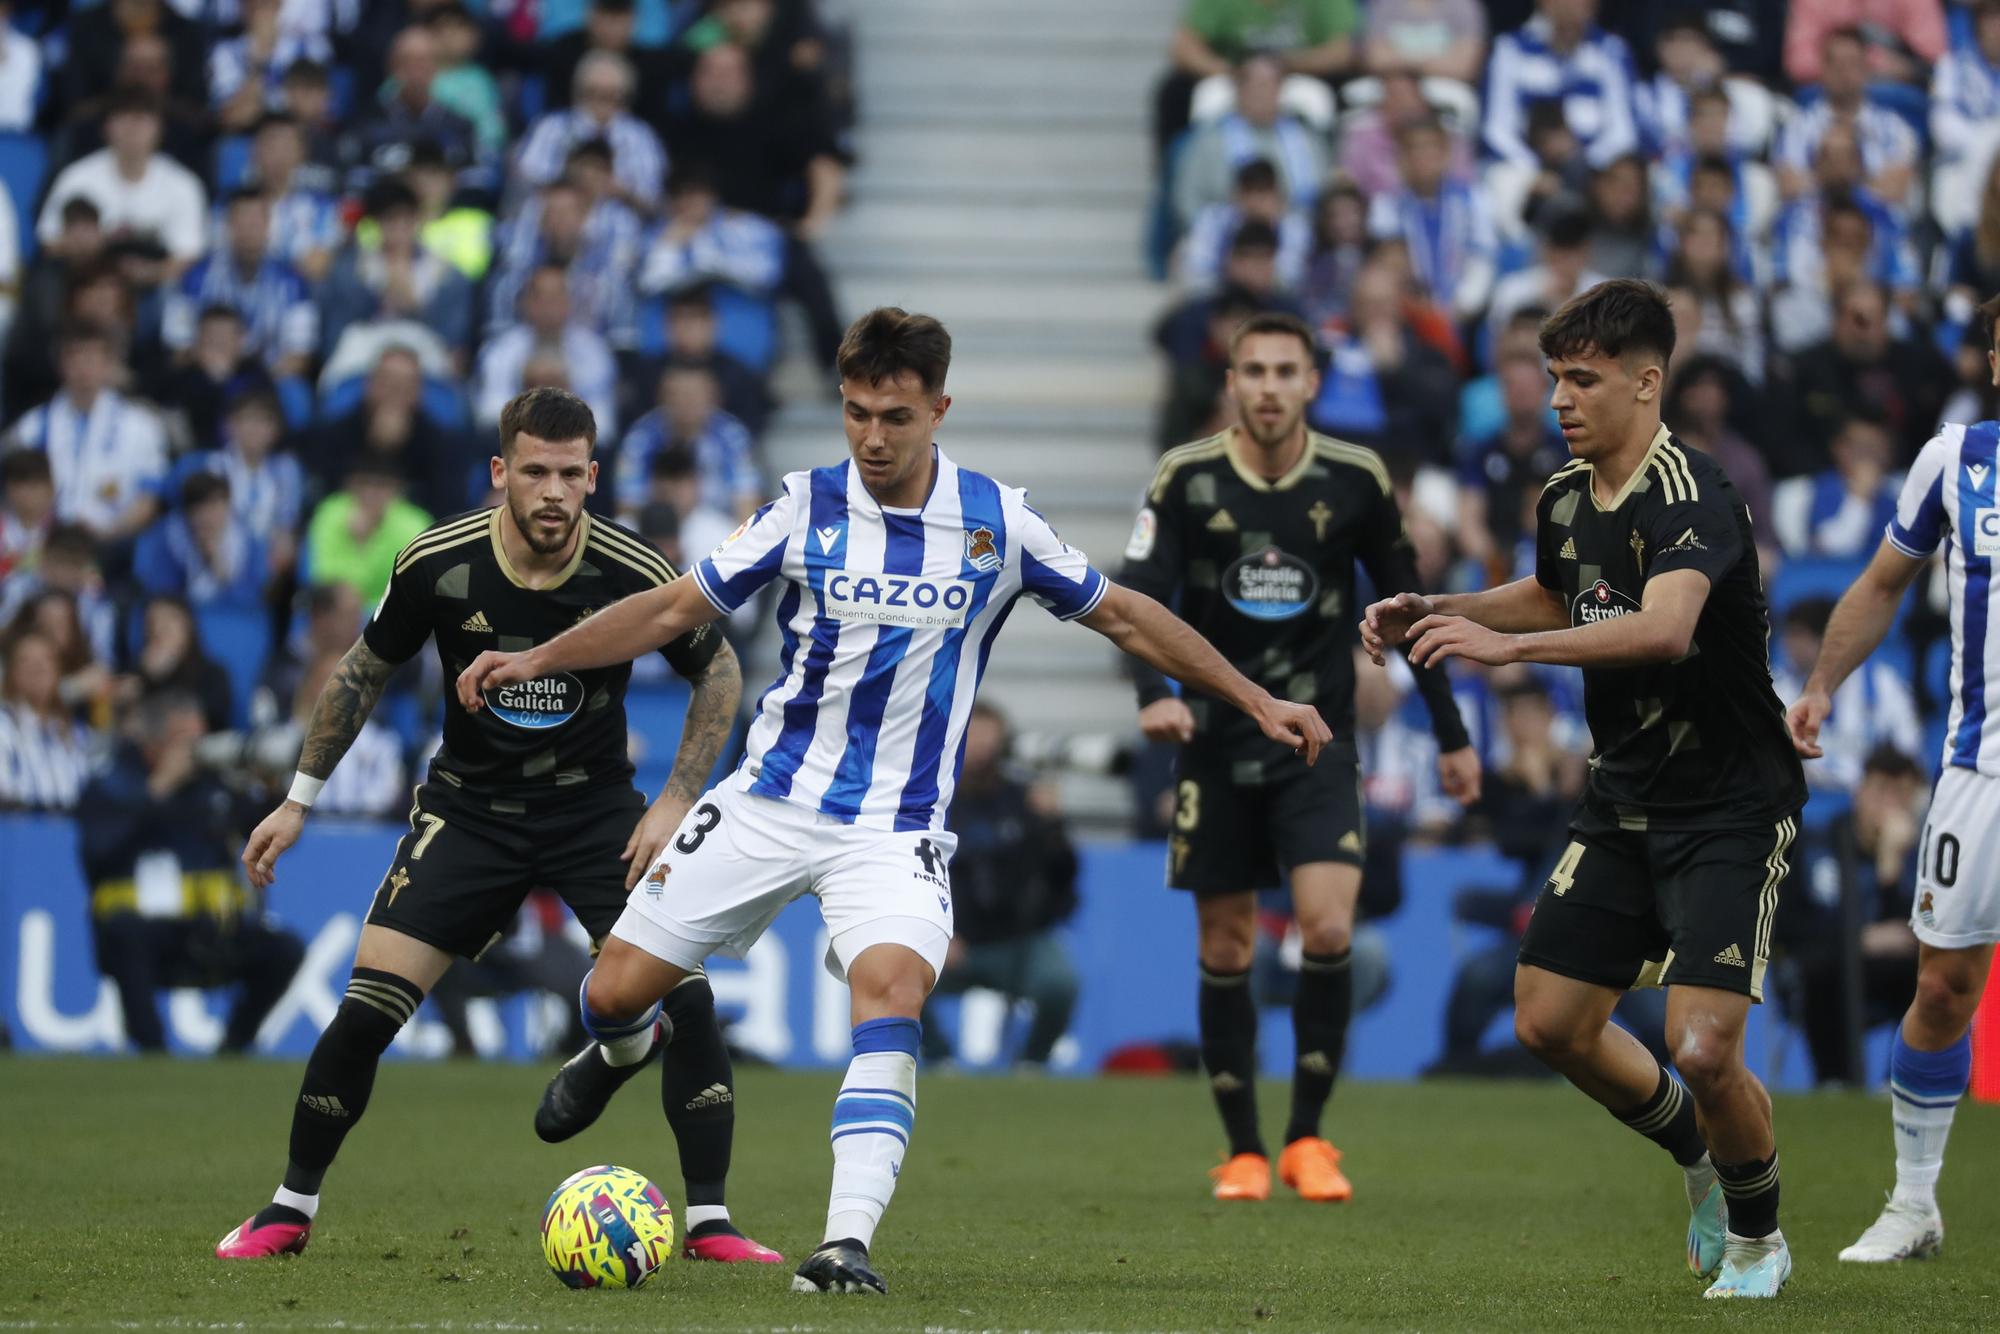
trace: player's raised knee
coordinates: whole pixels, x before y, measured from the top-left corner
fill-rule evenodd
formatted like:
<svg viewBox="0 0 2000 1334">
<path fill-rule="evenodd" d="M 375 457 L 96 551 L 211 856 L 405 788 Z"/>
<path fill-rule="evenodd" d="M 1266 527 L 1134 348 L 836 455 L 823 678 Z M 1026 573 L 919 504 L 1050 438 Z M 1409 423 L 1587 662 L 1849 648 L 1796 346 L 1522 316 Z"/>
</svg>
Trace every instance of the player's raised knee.
<svg viewBox="0 0 2000 1334">
<path fill-rule="evenodd" d="M 1970 984 L 1970 979 L 1957 976 L 1953 970 L 1933 966 L 1923 969 L 1919 976 L 1912 1007 L 1920 1023 L 1942 1033 L 1957 1033 L 1968 1022 L 1979 1001 L 1979 988 Z"/>
<path fill-rule="evenodd" d="M 1546 1064 L 1559 1069 L 1580 1061 L 1586 1056 L 1596 1035 L 1583 1033 L 1562 1016 L 1544 1014 L 1531 1007 L 1517 1007 L 1515 1018 L 1515 1035 L 1521 1046 Z"/>
<path fill-rule="evenodd" d="M 1690 1032 L 1685 1034 L 1674 1050 L 1674 1066 L 1698 1101 L 1706 1101 L 1715 1093 L 1746 1073 L 1739 1042 L 1718 1034 Z"/>
</svg>

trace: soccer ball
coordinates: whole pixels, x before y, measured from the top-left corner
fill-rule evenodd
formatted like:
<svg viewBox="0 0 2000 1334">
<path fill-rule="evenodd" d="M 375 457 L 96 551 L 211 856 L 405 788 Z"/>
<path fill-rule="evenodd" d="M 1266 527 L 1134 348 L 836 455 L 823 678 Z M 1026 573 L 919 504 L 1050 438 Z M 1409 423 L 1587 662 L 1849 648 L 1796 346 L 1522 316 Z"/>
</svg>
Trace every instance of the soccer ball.
<svg viewBox="0 0 2000 1334">
<path fill-rule="evenodd" d="M 619 1166 L 603 1165 L 583 1169 L 560 1184 L 548 1199 L 542 1223 L 543 1254 L 555 1275 L 570 1288 L 615 1287 L 637 1288 L 672 1254 L 675 1222 L 669 1205 L 660 1190 L 644 1176 Z"/>
</svg>

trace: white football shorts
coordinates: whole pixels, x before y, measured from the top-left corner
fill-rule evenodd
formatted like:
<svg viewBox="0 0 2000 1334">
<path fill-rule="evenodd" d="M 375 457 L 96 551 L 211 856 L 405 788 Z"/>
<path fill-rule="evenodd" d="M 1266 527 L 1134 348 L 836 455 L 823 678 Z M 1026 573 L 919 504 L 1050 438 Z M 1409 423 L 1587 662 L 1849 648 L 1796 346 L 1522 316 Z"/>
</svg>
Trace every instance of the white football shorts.
<svg viewBox="0 0 2000 1334">
<path fill-rule="evenodd" d="M 948 865 L 958 838 L 946 830 L 891 832 L 849 824 L 796 803 L 750 793 L 748 768 L 738 771 L 699 799 L 634 889 L 611 934 L 683 969 L 694 970 L 713 952 L 741 958 L 790 902 L 808 892 L 817 896 L 830 939 L 824 966 L 843 982 L 852 963 L 870 945 L 900 944 L 923 956 L 935 976 L 942 967 L 953 929 Z"/>
<path fill-rule="evenodd" d="M 1960 766 L 1947 765 L 1938 780 L 1921 837 L 1915 902 L 1910 925 L 1920 941 L 1938 948 L 1966 948 L 2000 941 L 2000 872 L 1994 859 L 2000 856 L 2000 780 Z"/>
</svg>

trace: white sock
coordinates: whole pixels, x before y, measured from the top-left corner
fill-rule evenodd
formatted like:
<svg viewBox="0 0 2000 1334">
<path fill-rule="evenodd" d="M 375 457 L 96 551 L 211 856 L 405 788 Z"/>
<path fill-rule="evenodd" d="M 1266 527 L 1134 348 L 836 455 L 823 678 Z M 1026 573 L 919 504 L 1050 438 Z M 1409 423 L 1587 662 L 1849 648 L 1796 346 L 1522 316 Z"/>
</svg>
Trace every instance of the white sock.
<svg viewBox="0 0 2000 1334">
<path fill-rule="evenodd" d="M 272 1203 L 296 1210 L 303 1214 L 310 1220 L 316 1217 L 319 1200 L 318 1194 L 302 1194 L 288 1190 L 281 1185 L 274 1194 Z"/>
<path fill-rule="evenodd" d="M 1899 1026 L 1892 1048 L 1891 1067 L 1892 1118 L 1895 1134 L 1897 1182 L 1893 1199 L 1935 1211 L 1935 1191 L 1955 1110 L 1968 1082 L 1971 1052 L 1969 1035 L 1940 1052 L 1919 1051 L 1908 1045 Z"/>
<path fill-rule="evenodd" d="M 1696 1162 L 1683 1168 L 1688 1199 L 1691 1209 L 1699 1207 L 1718 1178 L 1709 1155 L 1705 1153 Z"/>
<path fill-rule="evenodd" d="M 1944 1152 L 1956 1109 L 1956 1102 L 1941 1106 L 1921 1106 L 1909 1101 L 1899 1092 L 1892 1093 L 1892 1112 L 1896 1146 L 1896 1183 L 1894 1199 L 1935 1208 L 1935 1187 L 1941 1172 Z"/>
<path fill-rule="evenodd" d="M 852 1238 L 868 1246 L 894 1192 L 915 1118 L 916 1059 L 921 1030 L 916 1020 L 883 1018 L 858 1025 L 854 1031 L 855 1051 L 835 1104 L 832 1123 L 833 1173 L 824 1241 Z"/>
<path fill-rule="evenodd" d="M 731 1214 L 725 1205 L 689 1205 L 685 1211 L 685 1224 L 689 1232 L 709 1222 L 728 1222 Z"/>
<path fill-rule="evenodd" d="M 654 1028 L 650 1024 L 639 1032 L 607 1041 L 599 1039 L 600 1050 L 606 1063 L 615 1067 L 630 1065 L 645 1059 L 650 1052 L 654 1042 Z"/>
</svg>

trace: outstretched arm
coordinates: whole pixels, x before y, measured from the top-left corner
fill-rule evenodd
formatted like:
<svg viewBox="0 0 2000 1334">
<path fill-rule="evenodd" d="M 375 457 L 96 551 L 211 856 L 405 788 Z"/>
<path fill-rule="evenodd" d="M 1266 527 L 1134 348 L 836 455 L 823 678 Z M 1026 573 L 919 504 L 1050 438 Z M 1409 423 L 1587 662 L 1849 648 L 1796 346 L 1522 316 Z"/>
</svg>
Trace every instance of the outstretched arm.
<svg viewBox="0 0 2000 1334">
<path fill-rule="evenodd" d="M 1332 734 L 1318 712 L 1310 706 L 1280 701 L 1236 670 L 1210 643 L 1154 599 L 1109 582 L 1096 608 L 1077 619 L 1122 649 L 1190 687 L 1231 704 L 1256 720 L 1266 736 L 1301 752 L 1310 764 Z"/>
<path fill-rule="evenodd" d="M 302 777 L 321 784 L 330 776 L 359 733 L 396 668 L 358 639 L 332 672 L 315 705 L 297 765 Z M 241 857 L 252 885 L 261 890 L 273 883 L 276 860 L 298 839 L 309 804 L 288 796 L 253 832 Z"/>
<path fill-rule="evenodd" d="M 1687 654 L 1710 589 L 1709 576 L 1695 570 L 1675 570 L 1654 576 L 1645 584 L 1639 612 L 1578 626 L 1519 633 L 1501 633 L 1467 618 L 1440 612 L 1424 619 L 1412 628 L 1411 664 L 1436 664 L 1451 656 L 1494 665 L 1515 662 L 1598 668 L 1673 661 Z"/>
<path fill-rule="evenodd" d="M 484 690 L 525 681 L 559 671 L 589 670 L 631 660 L 718 618 L 722 613 L 703 595 L 693 577 L 684 577 L 624 598 L 554 638 L 532 648 L 512 653 L 485 651 L 458 677 L 457 691 L 461 705 L 471 713 L 484 706 Z"/>
<path fill-rule="evenodd" d="M 1813 665 L 1800 697 L 1788 710 L 1787 721 L 1796 750 L 1805 758 L 1820 758 L 1824 753 L 1816 738 L 1831 708 L 1831 695 L 1882 642 L 1893 623 L 1902 598 L 1927 562 L 1904 552 L 1885 537 L 1869 565 L 1841 597 L 1828 622 L 1817 662 Z"/>
<path fill-rule="evenodd" d="M 1375 602 L 1366 609 L 1360 631 L 1363 646 L 1377 666 L 1383 663 L 1386 650 L 1405 647 L 1412 642 L 1411 628 L 1431 615 L 1459 617 L 1503 634 L 1517 634 L 1560 629 L 1568 625 L 1568 616 L 1559 595 L 1531 576 L 1475 593 L 1426 595 L 1404 592 Z"/>
</svg>

